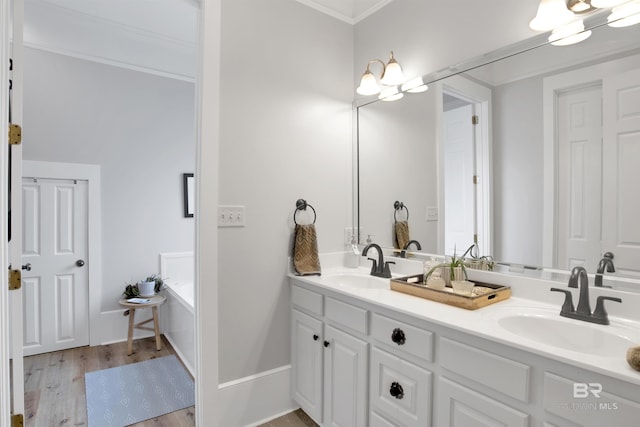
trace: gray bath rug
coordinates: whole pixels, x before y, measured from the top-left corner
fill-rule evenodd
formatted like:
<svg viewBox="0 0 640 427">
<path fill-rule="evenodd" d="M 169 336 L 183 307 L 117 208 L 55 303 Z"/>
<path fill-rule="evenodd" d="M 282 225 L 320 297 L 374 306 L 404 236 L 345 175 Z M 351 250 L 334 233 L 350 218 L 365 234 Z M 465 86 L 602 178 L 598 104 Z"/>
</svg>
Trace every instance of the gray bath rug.
<svg viewBox="0 0 640 427">
<path fill-rule="evenodd" d="M 122 427 L 195 405 L 195 393 L 193 380 L 174 355 L 98 371 L 86 373 L 85 377 L 88 423 L 88 427 Z"/>
</svg>

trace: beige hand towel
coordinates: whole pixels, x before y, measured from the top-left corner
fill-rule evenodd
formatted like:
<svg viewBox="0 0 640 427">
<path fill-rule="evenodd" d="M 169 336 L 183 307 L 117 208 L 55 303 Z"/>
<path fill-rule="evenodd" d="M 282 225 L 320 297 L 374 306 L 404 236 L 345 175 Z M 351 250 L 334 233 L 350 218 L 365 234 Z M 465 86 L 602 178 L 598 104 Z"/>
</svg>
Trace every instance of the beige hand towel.
<svg viewBox="0 0 640 427">
<path fill-rule="evenodd" d="M 297 224 L 295 227 L 295 235 L 293 251 L 293 262 L 295 271 L 297 275 L 320 275 L 321 271 L 317 246 L 317 240 L 315 226 L 312 224 L 303 225 Z"/>
<path fill-rule="evenodd" d="M 410 240 L 409 230 L 409 226 L 408 221 L 396 221 L 394 228 L 395 233 L 394 244 L 396 249 L 404 249 L 406 245 Z"/>
</svg>

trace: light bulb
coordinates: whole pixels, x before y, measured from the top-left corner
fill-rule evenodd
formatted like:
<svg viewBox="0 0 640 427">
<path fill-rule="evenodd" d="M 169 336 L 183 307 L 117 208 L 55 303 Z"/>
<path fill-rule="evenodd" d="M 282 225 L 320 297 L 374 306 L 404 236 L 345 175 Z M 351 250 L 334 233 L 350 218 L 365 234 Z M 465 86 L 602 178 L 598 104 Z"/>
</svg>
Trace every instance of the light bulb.
<svg viewBox="0 0 640 427">
<path fill-rule="evenodd" d="M 385 67 L 383 74 L 380 80 L 381 84 L 389 86 L 393 86 L 402 84 L 405 80 L 402 70 L 401 66 L 398 64 L 393 55 L 393 52 L 391 52 L 389 61 Z"/>
<path fill-rule="evenodd" d="M 403 93 L 399 91 L 397 87 L 393 86 L 394 87 L 389 87 L 382 90 L 379 95 L 378 98 L 383 101 L 393 101 L 401 99 L 404 95 Z"/>
</svg>

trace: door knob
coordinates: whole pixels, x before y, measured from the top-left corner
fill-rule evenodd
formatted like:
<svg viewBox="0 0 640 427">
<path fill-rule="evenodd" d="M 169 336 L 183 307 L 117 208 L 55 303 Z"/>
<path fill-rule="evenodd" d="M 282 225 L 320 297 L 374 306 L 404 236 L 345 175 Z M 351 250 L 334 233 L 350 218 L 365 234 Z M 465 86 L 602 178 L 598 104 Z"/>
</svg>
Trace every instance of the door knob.
<svg viewBox="0 0 640 427">
<path fill-rule="evenodd" d="M 75 266 L 81 267 L 85 265 L 85 264 L 84 260 L 80 259 L 81 260 L 77 260 L 75 264 L 77 265 Z"/>
<path fill-rule="evenodd" d="M 26 264 L 21 266 L 22 270 L 31 271 L 31 264 L 29 263 Z"/>
</svg>

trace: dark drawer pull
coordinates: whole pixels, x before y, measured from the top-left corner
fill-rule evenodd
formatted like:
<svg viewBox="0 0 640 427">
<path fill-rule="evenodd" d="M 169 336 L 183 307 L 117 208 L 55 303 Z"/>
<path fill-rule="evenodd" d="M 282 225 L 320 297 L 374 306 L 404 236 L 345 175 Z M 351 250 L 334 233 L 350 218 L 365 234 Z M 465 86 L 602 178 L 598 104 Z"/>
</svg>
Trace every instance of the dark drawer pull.
<svg viewBox="0 0 640 427">
<path fill-rule="evenodd" d="M 391 337 L 392 341 L 398 345 L 402 345 L 406 343 L 406 338 L 404 332 L 399 328 L 395 328 L 392 333 Z"/>
<path fill-rule="evenodd" d="M 316 341 L 319 339 L 319 336 L 316 334 L 313 335 L 313 340 Z"/>
<path fill-rule="evenodd" d="M 329 347 L 330 343 L 330 342 L 325 340 L 324 343 L 324 347 L 326 347 L 324 348 Z"/>
<path fill-rule="evenodd" d="M 391 385 L 389 392 L 391 396 L 396 398 L 397 399 L 401 399 L 404 397 L 404 393 L 403 388 L 398 382 L 393 382 Z"/>
</svg>

